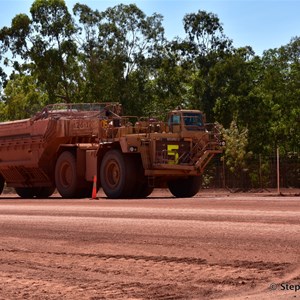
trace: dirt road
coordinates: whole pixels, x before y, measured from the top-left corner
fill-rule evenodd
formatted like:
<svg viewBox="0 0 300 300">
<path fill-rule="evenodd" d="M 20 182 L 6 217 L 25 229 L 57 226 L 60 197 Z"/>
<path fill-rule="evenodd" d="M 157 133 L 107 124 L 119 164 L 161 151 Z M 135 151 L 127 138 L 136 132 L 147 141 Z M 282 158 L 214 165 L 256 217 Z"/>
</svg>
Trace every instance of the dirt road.
<svg viewBox="0 0 300 300">
<path fill-rule="evenodd" d="M 59 197 L 46 200 L 24 200 L 11 195 L 7 198 L 0 197 L 0 299 L 167 299 L 300 299 L 300 197 L 279 197 L 263 194 L 229 194 L 225 192 L 200 194 L 192 199 L 175 199 L 158 191 L 146 200 L 108 200 L 101 197 L 97 200 L 63 200 Z"/>
</svg>

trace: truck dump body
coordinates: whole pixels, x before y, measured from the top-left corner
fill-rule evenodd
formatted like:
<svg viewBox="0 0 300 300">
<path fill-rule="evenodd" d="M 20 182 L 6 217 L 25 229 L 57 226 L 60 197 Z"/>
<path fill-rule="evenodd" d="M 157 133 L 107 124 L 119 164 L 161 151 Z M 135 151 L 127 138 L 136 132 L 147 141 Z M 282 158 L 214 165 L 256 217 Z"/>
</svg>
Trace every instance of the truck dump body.
<svg viewBox="0 0 300 300">
<path fill-rule="evenodd" d="M 192 110 L 173 110 L 168 117 L 168 122 L 163 122 L 153 118 L 120 117 L 120 105 L 116 103 L 102 103 L 100 104 L 54 104 L 47 107 L 30 119 L 0 123 L 0 192 L 5 181 L 8 186 L 15 187 L 17 192 L 21 197 L 50 196 L 56 187 L 63 197 L 85 197 L 91 193 L 91 185 L 94 177 L 98 177 L 98 187 L 102 186 L 108 197 L 112 198 L 145 197 L 156 187 L 168 186 L 172 193 L 176 196 L 192 196 L 200 189 L 200 176 L 213 156 L 221 152 L 219 135 L 216 126 L 205 124 L 204 116 L 200 111 Z M 190 192 L 179 192 L 182 190 L 190 190 Z"/>
<path fill-rule="evenodd" d="M 25 120 L 4 123 L 0 124 L 0 151 L 1 155 L 0 168 L 2 175 L 5 179 L 8 186 L 11 184 L 16 187 L 21 186 L 25 183 L 44 182 L 48 183 L 50 182 L 49 178 L 42 168 L 38 167 L 43 151 L 42 147 L 46 139 L 45 137 L 48 131 L 48 127 L 52 120 L 41 120 L 37 122 L 33 122 L 29 119 Z"/>
<path fill-rule="evenodd" d="M 77 143 L 95 143 L 98 137 L 99 127 L 99 114 L 105 105 L 93 108 L 91 105 L 90 110 L 78 110 L 76 105 L 60 105 L 58 104 L 47 107 L 40 113 L 30 119 L 7 122 L 0 123 L 0 171 L 8 186 L 20 187 L 25 186 L 48 186 L 53 185 L 53 172 L 59 148 L 63 145 L 73 145 Z"/>
</svg>

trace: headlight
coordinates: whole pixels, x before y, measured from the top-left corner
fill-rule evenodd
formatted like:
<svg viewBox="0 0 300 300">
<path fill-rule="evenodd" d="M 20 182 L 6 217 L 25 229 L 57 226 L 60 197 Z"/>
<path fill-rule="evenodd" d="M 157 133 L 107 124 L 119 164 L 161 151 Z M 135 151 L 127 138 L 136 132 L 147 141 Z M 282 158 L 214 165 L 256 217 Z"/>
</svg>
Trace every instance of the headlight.
<svg viewBox="0 0 300 300">
<path fill-rule="evenodd" d="M 129 148 L 129 152 L 137 152 L 137 147 L 131 146 Z"/>
</svg>

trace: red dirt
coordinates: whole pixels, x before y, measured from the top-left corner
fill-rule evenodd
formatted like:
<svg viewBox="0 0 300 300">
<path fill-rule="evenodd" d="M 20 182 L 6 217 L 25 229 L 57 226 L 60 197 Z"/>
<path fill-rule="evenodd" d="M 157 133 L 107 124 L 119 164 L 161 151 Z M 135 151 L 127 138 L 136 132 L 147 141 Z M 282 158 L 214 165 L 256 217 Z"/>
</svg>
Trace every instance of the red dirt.
<svg viewBox="0 0 300 300">
<path fill-rule="evenodd" d="M 291 299 L 300 298 L 300 203 L 299 190 L 293 191 L 289 190 L 283 191 L 284 197 L 276 195 L 276 191 L 247 194 L 231 194 L 226 191 L 202 192 L 192 199 L 173 199 L 168 192 L 158 190 L 145 200 L 107 200 L 100 192 L 98 200 L 63 200 L 57 196 L 46 200 L 23 200 L 12 194 L 0 197 L 0 299 L 185 299 Z M 272 283 L 277 284 L 275 292 L 269 288 Z"/>
</svg>

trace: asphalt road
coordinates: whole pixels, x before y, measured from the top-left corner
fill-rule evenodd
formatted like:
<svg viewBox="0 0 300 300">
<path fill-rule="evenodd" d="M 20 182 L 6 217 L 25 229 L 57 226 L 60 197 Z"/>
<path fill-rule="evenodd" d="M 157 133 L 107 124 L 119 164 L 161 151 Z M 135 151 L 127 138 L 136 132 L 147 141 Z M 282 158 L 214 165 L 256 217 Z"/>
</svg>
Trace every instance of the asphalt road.
<svg viewBox="0 0 300 300">
<path fill-rule="evenodd" d="M 0 197 L 0 299 L 179 299 L 300 299 L 300 197 L 287 196 L 283 197 L 266 194 L 230 194 L 226 192 L 200 193 L 192 199 L 174 199 L 167 193 L 158 191 L 145 200 L 108 200 L 100 195 L 99 199 L 65 200 L 58 197 L 53 197 L 47 200 L 27 200 L 18 198 L 14 195 Z"/>
</svg>

